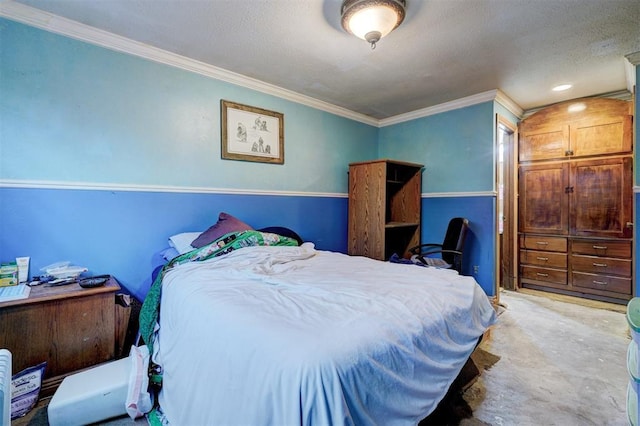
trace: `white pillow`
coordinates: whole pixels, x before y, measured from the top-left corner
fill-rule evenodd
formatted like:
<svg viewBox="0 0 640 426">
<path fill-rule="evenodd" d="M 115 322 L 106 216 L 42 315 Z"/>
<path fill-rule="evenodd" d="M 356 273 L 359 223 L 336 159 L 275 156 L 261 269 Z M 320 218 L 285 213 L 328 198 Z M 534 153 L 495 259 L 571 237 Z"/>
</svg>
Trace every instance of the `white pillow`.
<svg viewBox="0 0 640 426">
<path fill-rule="evenodd" d="M 163 257 L 164 261 L 170 261 L 181 254 L 178 251 L 175 247 L 168 247 L 158 253 Z"/>
<path fill-rule="evenodd" d="M 183 254 L 195 249 L 195 248 L 191 246 L 191 242 L 197 238 L 203 232 L 187 232 L 178 234 L 169 237 L 169 245 L 177 250 L 181 254 Z"/>
</svg>

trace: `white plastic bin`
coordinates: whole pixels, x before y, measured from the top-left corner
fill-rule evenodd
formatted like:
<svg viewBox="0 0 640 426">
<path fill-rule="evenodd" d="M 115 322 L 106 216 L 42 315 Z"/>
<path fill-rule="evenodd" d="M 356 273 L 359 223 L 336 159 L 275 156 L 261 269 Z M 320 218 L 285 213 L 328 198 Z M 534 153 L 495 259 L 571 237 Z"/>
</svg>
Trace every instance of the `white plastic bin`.
<svg viewBox="0 0 640 426">
<path fill-rule="evenodd" d="M 639 402 L 640 388 L 640 297 L 634 297 L 627 304 L 626 318 L 631 332 L 632 338 L 627 351 L 627 369 L 630 377 L 627 392 L 627 412 L 629 424 L 633 426 L 639 426 L 638 421 L 640 418 L 640 402 Z"/>
<path fill-rule="evenodd" d="M 627 388 L 627 414 L 629 425 L 634 426 L 638 426 L 638 395 L 635 391 L 630 381 Z"/>
<path fill-rule="evenodd" d="M 85 371 L 68 376 L 64 379 L 54 395 L 48 406 L 48 418 L 50 426 L 63 426 L 84 425 L 127 414 L 126 413 L 126 402 L 131 364 L 129 357 L 100 365 Z"/>
<path fill-rule="evenodd" d="M 630 380 L 635 389 L 636 393 L 640 393 L 640 369 L 638 365 L 638 345 L 633 341 L 629 343 L 627 353 L 627 369 L 630 376 Z"/>
</svg>

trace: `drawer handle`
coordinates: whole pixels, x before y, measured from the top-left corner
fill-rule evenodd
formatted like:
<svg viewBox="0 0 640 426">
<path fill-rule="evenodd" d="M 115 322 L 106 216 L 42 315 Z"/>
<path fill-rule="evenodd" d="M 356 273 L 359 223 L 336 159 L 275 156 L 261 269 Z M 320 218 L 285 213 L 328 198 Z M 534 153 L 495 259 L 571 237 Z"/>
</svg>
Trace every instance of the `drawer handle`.
<svg viewBox="0 0 640 426">
<path fill-rule="evenodd" d="M 536 257 L 537 260 L 543 261 L 547 261 L 550 259 L 547 257 Z"/>
<path fill-rule="evenodd" d="M 537 276 L 546 277 L 550 276 L 548 275 L 550 274 L 542 273 L 536 273 Z"/>
<path fill-rule="evenodd" d="M 600 281 L 594 280 L 593 279 L 593 284 L 602 285 L 607 285 L 607 282 Z"/>
<path fill-rule="evenodd" d="M 549 243 L 545 241 L 539 241 L 535 243 L 538 245 L 548 245 Z"/>
<path fill-rule="evenodd" d="M 607 250 L 608 248 L 607 246 L 603 246 L 593 245 L 592 248 L 598 250 Z"/>
<path fill-rule="evenodd" d="M 593 262 L 592 265 L 595 267 L 606 267 L 609 266 L 605 263 L 597 263 Z"/>
</svg>

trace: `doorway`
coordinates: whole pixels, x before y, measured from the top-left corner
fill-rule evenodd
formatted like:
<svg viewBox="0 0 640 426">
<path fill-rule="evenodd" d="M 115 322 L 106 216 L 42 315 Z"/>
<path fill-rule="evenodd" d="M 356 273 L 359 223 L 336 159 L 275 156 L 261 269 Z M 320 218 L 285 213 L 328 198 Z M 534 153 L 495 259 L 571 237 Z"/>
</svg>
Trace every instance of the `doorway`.
<svg viewBox="0 0 640 426">
<path fill-rule="evenodd" d="M 505 117 L 498 114 L 496 124 L 496 141 L 497 145 L 496 154 L 497 222 L 497 272 L 498 282 L 497 295 L 501 287 L 507 290 L 516 290 L 517 284 L 517 197 L 516 192 L 517 126 Z"/>
</svg>

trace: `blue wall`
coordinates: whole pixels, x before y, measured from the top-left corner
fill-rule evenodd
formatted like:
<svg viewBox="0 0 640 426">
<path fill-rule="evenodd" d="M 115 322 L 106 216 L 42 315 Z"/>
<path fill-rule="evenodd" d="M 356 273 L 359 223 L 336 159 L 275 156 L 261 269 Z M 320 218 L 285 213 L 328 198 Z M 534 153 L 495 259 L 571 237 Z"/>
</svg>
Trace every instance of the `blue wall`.
<svg viewBox="0 0 640 426">
<path fill-rule="evenodd" d="M 157 253 L 167 246 L 167 237 L 180 232 L 203 231 L 216 222 L 219 211 L 230 212 L 256 228 L 284 225 L 298 231 L 303 239 L 314 242 L 318 248 L 346 252 L 345 234 L 347 213 L 347 198 L 333 197 L 279 196 L 149 192 L 6 188 L 0 188 L 0 226 L 1 236 L 0 245 L 3 259 L 26 255 L 31 257 L 31 275 L 39 275 L 39 267 L 59 261 L 68 261 L 90 268 L 90 274 L 112 274 L 139 299 L 143 298 L 150 284 L 151 272 L 158 263 Z"/>
<path fill-rule="evenodd" d="M 346 193 L 348 161 L 375 158 L 377 128 L 268 95 L 169 66 L 109 50 L 6 20 L 0 19 L 0 63 L 1 123 L 3 156 L 0 160 L 0 179 L 91 182 L 122 184 Z M 285 163 L 281 165 L 220 160 L 220 102 L 221 98 L 284 113 Z"/>
<path fill-rule="evenodd" d="M 466 240 L 462 268 L 462 273 L 466 275 L 473 275 L 488 295 L 494 296 L 496 279 L 494 262 L 495 256 L 495 197 L 481 196 L 472 196 L 460 197 L 452 196 L 450 197 L 440 197 L 424 198 L 423 203 L 423 226 L 422 239 L 424 243 L 432 242 L 441 243 L 445 234 L 449 219 L 453 217 L 465 217 L 470 221 L 469 233 Z M 473 269 L 473 265 L 478 266 L 477 271 Z"/>
<path fill-rule="evenodd" d="M 466 275 L 473 275 L 488 295 L 493 296 L 496 290 L 495 261 L 496 244 L 494 180 L 494 142 L 495 124 L 494 102 L 487 102 L 381 128 L 379 138 L 379 156 L 424 164 L 423 191 L 426 195 L 423 202 L 422 242 L 442 242 L 450 218 L 461 216 L 470 220 L 470 234 L 466 243 L 462 272 Z M 472 268 L 478 266 L 476 273 Z"/>
<path fill-rule="evenodd" d="M 426 169 L 423 178 L 423 191 L 427 193 L 492 191 L 494 179 L 493 167 L 493 129 L 494 125 L 493 102 L 486 102 L 481 104 L 429 116 L 381 128 L 379 136 L 379 157 L 387 157 L 424 164 Z"/>
<path fill-rule="evenodd" d="M 178 232 L 203 230 L 215 222 L 220 211 L 230 212 L 254 226 L 282 225 L 290 227 L 321 249 L 346 251 L 347 183 L 348 162 L 377 158 L 377 128 L 280 98 L 133 56 L 123 54 L 0 18 L 0 179 L 4 184 L 0 191 L 0 260 L 5 261 L 21 256 L 31 256 L 31 275 L 41 274 L 38 268 L 63 259 L 89 268 L 94 273 L 111 273 L 138 298 L 145 293 L 154 253 L 166 246 L 167 237 Z M 284 113 L 285 165 L 224 160 L 220 159 L 220 102 L 221 98 Z"/>
<path fill-rule="evenodd" d="M 156 252 L 166 246 L 167 237 L 178 232 L 205 230 L 224 210 L 257 227 L 275 225 L 290 226 L 321 249 L 346 252 L 347 214 L 347 170 L 350 162 L 386 157 L 425 164 L 423 240 L 441 241 L 449 217 L 463 215 L 472 221 L 465 272 L 471 273 L 471 265 L 480 265 L 476 279 L 490 296 L 494 294 L 495 197 L 490 195 L 493 187 L 493 152 L 494 104 L 490 102 L 378 129 L 379 128 L 274 96 L 159 63 L 110 50 L 0 18 L 0 257 L 3 262 L 20 256 L 32 256 L 31 275 L 37 275 L 41 266 L 64 260 L 90 268 L 92 273 L 111 273 L 138 298 L 145 294 Z M 247 104 L 283 113 L 285 132 L 285 165 L 222 160 L 220 156 L 220 99 Z"/>
</svg>

